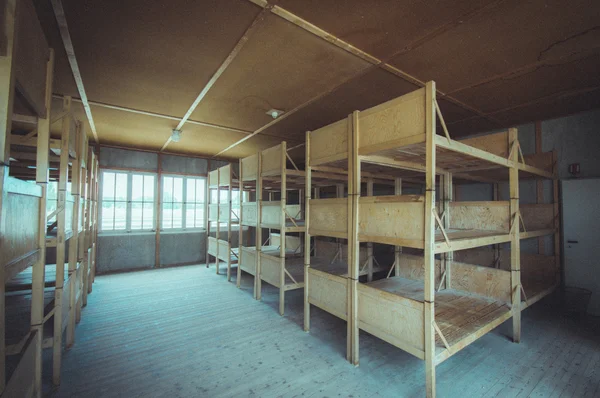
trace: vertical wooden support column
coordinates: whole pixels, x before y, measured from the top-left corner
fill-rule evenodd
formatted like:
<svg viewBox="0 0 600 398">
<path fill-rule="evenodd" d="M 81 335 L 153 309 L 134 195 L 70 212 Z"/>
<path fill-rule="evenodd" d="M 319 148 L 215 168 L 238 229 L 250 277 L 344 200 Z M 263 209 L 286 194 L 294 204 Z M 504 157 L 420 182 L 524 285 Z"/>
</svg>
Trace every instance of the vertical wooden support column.
<svg viewBox="0 0 600 398">
<path fill-rule="evenodd" d="M 261 224 L 262 214 L 261 216 L 262 208 L 263 189 L 262 176 L 262 154 L 259 150 L 258 155 L 257 164 L 256 201 L 256 232 L 255 236 L 256 256 L 256 267 L 254 283 L 254 298 L 257 300 L 261 300 L 262 281 L 261 278 L 261 263 L 262 231 Z"/>
<path fill-rule="evenodd" d="M 220 218 L 221 210 L 220 212 L 221 204 L 220 185 L 221 177 L 220 179 L 221 171 L 220 167 L 217 171 L 217 210 L 216 233 L 216 241 L 217 239 L 216 250 L 215 262 L 216 268 L 216 274 L 219 274 L 219 266 L 220 262 L 219 257 L 219 248 L 220 246 L 218 241 L 220 240 L 220 222 L 221 222 Z"/>
<path fill-rule="evenodd" d="M 98 220 L 99 204 L 99 160 L 98 156 L 94 156 L 94 163 L 92 200 L 93 205 L 92 216 L 92 256 L 90 276 L 91 278 L 91 283 L 89 283 L 89 292 L 92 292 L 92 286 L 95 280 L 97 265 Z"/>
<path fill-rule="evenodd" d="M 443 207 L 442 209 L 444 214 L 443 225 L 446 230 L 450 229 L 451 215 L 451 208 L 450 204 L 453 199 L 453 178 L 452 173 L 445 173 L 442 177 L 441 182 L 443 185 L 442 189 L 443 201 Z M 445 272 L 445 277 L 444 286 L 447 290 L 451 288 L 451 270 L 453 259 L 453 251 L 448 251 L 442 255 L 443 265 L 443 272 Z"/>
<path fill-rule="evenodd" d="M 339 256 L 340 260 L 343 261 L 343 239 L 339 238 L 336 238 L 337 248 L 336 253 L 336 257 Z M 336 198 L 344 198 L 344 184 L 336 184 Z"/>
<path fill-rule="evenodd" d="M 311 262 L 311 240 L 309 230 L 310 232 L 310 207 L 312 187 L 311 177 L 312 173 L 310 163 L 310 131 L 306 131 L 305 150 L 305 224 L 304 247 L 304 331 L 308 332 L 310 328 L 310 320 L 309 283 L 309 270 Z"/>
<path fill-rule="evenodd" d="M 243 252 L 242 248 L 244 240 L 243 228 L 242 219 L 243 214 L 244 192 L 244 188 L 243 169 L 242 158 L 239 161 L 239 196 L 240 208 L 239 212 L 238 235 L 238 264 L 236 278 L 236 286 L 240 289 L 241 279 L 241 267 Z"/>
<path fill-rule="evenodd" d="M 92 177 L 94 170 L 94 162 L 92 148 L 88 147 L 86 176 L 85 181 L 85 202 L 84 225 L 84 232 L 85 234 L 83 260 L 81 267 L 83 274 L 83 290 L 81 293 L 81 304 L 84 308 L 86 306 L 90 280 L 90 273 L 91 267 L 90 263 L 91 259 L 91 241 L 92 219 Z"/>
<path fill-rule="evenodd" d="M 434 251 L 435 233 L 434 216 L 433 212 L 435 207 L 436 153 L 435 141 L 436 131 L 435 97 L 436 91 L 434 82 L 428 82 L 426 86 L 426 180 L 424 228 L 424 265 L 425 269 L 424 282 L 424 331 L 425 353 L 426 393 L 426 397 L 435 397 L 436 393 L 435 368 L 435 332 L 434 328 L 435 314 L 435 260 Z"/>
<path fill-rule="evenodd" d="M 361 173 L 360 160 L 358 155 L 359 139 L 359 112 L 355 111 L 349 116 L 348 123 L 348 164 L 349 168 L 348 211 L 348 264 L 349 268 L 348 289 L 348 310 L 347 321 L 349 346 L 347 347 L 349 359 L 354 365 L 358 366 L 359 362 L 359 346 L 358 307 L 357 303 L 358 297 L 357 289 L 360 270 L 360 258 L 359 253 L 360 245 L 358 237 L 359 207 L 359 201 L 361 189 Z"/>
<path fill-rule="evenodd" d="M 401 259 L 402 247 L 400 246 L 395 246 L 394 249 L 394 255 L 395 253 L 394 260 L 395 267 L 394 274 L 396 276 L 400 276 L 400 263 Z M 397 177 L 394 182 L 394 194 L 397 195 L 402 195 L 402 179 Z"/>
<path fill-rule="evenodd" d="M 287 154 L 287 146 L 284 140 L 281 145 L 281 163 L 280 167 L 281 181 L 280 190 L 281 188 L 280 201 L 280 261 L 280 278 L 279 282 L 280 286 L 279 291 L 279 312 L 283 317 L 285 306 L 285 276 L 286 236 L 286 228 L 287 214 L 286 210 L 287 202 L 287 176 L 286 172 Z"/>
<path fill-rule="evenodd" d="M 511 278 L 512 300 L 513 336 L 513 341 L 517 343 L 520 342 L 521 326 L 521 291 L 520 268 L 520 224 L 519 201 L 518 158 L 519 151 L 515 148 L 511 153 L 511 166 L 509 170 L 510 211 L 511 215 Z M 509 131 L 509 139 L 510 143 L 513 147 L 519 145 L 518 140 L 517 130 L 512 127 Z"/>
<path fill-rule="evenodd" d="M 68 259 L 69 305 L 69 315 L 66 333 L 66 345 L 67 349 L 71 348 L 75 340 L 76 310 L 77 282 L 77 274 L 79 231 L 80 182 L 81 168 L 81 151 L 82 127 L 81 122 L 76 122 L 75 141 L 75 157 L 72 161 L 71 194 L 73 198 L 73 207 L 71 224 L 72 234 L 69 242 Z"/>
<path fill-rule="evenodd" d="M 227 222 L 227 242 L 228 252 L 226 253 L 227 259 L 227 282 L 231 281 L 231 260 L 232 252 L 231 254 L 232 238 L 232 217 L 233 209 L 232 192 L 233 180 L 232 163 L 229 166 L 229 178 L 228 191 L 227 189 L 228 195 L 227 203 L 228 201 Z"/>
<path fill-rule="evenodd" d="M 10 137 L 12 126 L 12 119 L 15 75 L 13 66 L 16 45 L 15 44 L 17 5 L 17 0 L 6 0 L 0 5 L 3 6 L 2 15 L 3 20 L 0 24 L 3 28 L 3 45 L 0 49 L 0 164 L 0 225 L 6 211 L 4 205 L 7 195 L 4 185 L 9 173 L 10 149 Z M 5 342 L 5 275 L 4 260 L 0 258 L 0 395 L 5 389 L 5 358 L 6 353 Z"/>
<path fill-rule="evenodd" d="M 57 214 L 57 234 L 56 267 L 55 300 L 53 348 L 53 385 L 60 385 L 61 358 L 62 352 L 62 334 L 64 273 L 65 256 L 66 202 L 68 175 L 69 159 L 69 140 L 72 116 L 71 115 L 71 97 L 66 96 L 63 100 L 63 111 L 65 115 L 62 119 L 62 134 L 61 139 L 60 172 L 58 184 L 58 196 L 57 207 L 59 210 Z"/>
<path fill-rule="evenodd" d="M 39 118 L 37 128 L 36 183 L 41 187 L 42 193 L 40 200 L 38 227 L 38 245 L 40 252 L 37 262 L 32 267 L 31 319 L 31 331 L 37 340 L 36 345 L 39 349 L 35 354 L 36 358 L 33 371 L 34 377 L 33 396 L 42 397 L 42 355 L 44 307 L 45 270 L 46 254 L 47 194 L 49 173 L 50 108 L 51 110 L 54 63 L 54 51 L 50 50 L 49 59 L 47 63 L 45 96 L 46 112 L 45 118 Z"/>
<path fill-rule="evenodd" d="M 557 162 L 557 153 L 555 149 L 552 153 L 553 159 L 553 192 L 554 214 L 554 226 L 555 230 L 554 237 L 554 245 L 555 267 L 556 276 L 555 278 L 556 284 L 561 283 L 561 247 L 560 224 L 560 217 L 559 192 Z"/>
<path fill-rule="evenodd" d="M 367 242 L 367 255 L 368 259 L 367 268 L 367 282 L 371 282 L 373 278 L 373 265 L 374 261 L 373 246 L 373 242 Z M 373 196 L 373 179 L 368 177 L 367 184 L 367 196 Z"/>
<path fill-rule="evenodd" d="M 499 244 L 495 244 L 494 246 L 493 244 L 494 256 L 494 263 L 496 268 L 498 268 L 500 263 L 501 248 Z M 499 199 L 499 184 L 497 183 L 493 183 L 492 185 L 493 191 L 493 195 L 492 200 L 494 201 L 498 201 Z M 507 144 L 510 146 L 510 143 Z"/>
<path fill-rule="evenodd" d="M 160 261 L 160 248 L 161 232 L 160 224 L 161 226 L 162 206 L 163 199 L 162 196 L 162 154 L 158 152 L 157 159 L 157 181 L 156 185 L 157 189 L 157 200 L 155 206 L 155 268 L 159 268 L 161 266 Z"/>
</svg>

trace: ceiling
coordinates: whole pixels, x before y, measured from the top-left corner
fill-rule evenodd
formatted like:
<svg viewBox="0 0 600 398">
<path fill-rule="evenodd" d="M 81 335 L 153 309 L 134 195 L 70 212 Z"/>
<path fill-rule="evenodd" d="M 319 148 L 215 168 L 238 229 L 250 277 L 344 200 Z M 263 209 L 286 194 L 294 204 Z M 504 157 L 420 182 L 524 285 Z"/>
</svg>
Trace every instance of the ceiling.
<svg viewBox="0 0 600 398">
<path fill-rule="evenodd" d="M 189 108 L 217 71 L 222 72 L 190 115 L 190 123 L 184 123 L 181 142 L 170 142 L 165 151 L 234 159 L 247 156 L 286 140 L 289 148 L 304 143 L 304 132 L 338 120 L 357 109 L 362 110 L 414 90 L 430 79 L 436 81 L 440 106 L 453 137 L 561 116 L 600 107 L 600 4 L 597 0 L 506 0 L 358 1 L 282 0 L 268 3 L 260 0 L 144 0 L 62 0 L 83 83 L 101 144 L 160 150 Z M 54 94 L 80 97 L 49 0 L 34 0 L 45 33 L 56 52 Z M 265 112 L 272 108 L 285 110 L 284 117 L 274 120 Z M 81 104 L 75 101 L 75 111 L 79 120 L 87 120 Z M 235 56 L 226 68 L 219 68 L 233 51 Z M 113 107 L 142 111 L 143 115 Z M 302 158 L 302 147 L 294 152 Z"/>
</svg>

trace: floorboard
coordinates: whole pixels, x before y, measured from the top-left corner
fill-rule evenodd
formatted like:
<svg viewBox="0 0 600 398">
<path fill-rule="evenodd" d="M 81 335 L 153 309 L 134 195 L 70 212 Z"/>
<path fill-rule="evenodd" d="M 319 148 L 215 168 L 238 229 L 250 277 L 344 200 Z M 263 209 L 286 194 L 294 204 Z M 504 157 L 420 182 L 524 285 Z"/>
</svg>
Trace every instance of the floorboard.
<svg viewBox="0 0 600 398">
<path fill-rule="evenodd" d="M 302 289 L 288 292 L 286 296 L 286 317 L 278 315 L 278 290 L 264 283 L 262 303 L 252 299 L 253 278 L 244 273 L 241 290 L 205 266 L 190 266 L 138 272 L 98 276 L 76 332 L 76 345 L 64 355 L 62 385 L 50 395 L 56 397 L 138 397 L 187 397 L 294 396 L 311 397 L 422 397 L 424 387 L 424 362 L 366 333 L 361 332 L 360 367 L 353 367 L 345 361 L 345 322 L 313 306 L 310 333 L 303 332 Z M 509 338 L 512 329 L 510 320 L 437 367 L 438 396 L 442 397 L 519 396 L 597 396 L 600 380 L 600 323 L 597 319 L 578 320 L 561 314 L 550 296 L 524 312 L 522 342 L 514 345 Z M 48 350 L 45 354 L 46 379 L 50 376 Z M 50 380 L 45 380 L 46 388 L 50 389 Z"/>
</svg>

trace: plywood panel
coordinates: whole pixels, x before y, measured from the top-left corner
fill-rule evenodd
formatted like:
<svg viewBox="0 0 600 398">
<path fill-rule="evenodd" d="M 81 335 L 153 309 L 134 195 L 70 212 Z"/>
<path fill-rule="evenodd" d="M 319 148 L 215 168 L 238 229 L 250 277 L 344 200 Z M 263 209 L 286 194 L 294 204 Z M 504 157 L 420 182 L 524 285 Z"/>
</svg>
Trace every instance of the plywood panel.
<svg viewBox="0 0 600 398">
<path fill-rule="evenodd" d="M 261 262 L 260 275 L 262 280 L 276 287 L 280 287 L 280 276 L 283 271 L 280 258 L 267 255 L 261 252 Z"/>
<path fill-rule="evenodd" d="M 462 143 L 474 147 L 499 156 L 504 158 L 508 158 L 510 151 L 509 144 L 508 131 L 489 134 L 481 136 L 459 140 Z"/>
<path fill-rule="evenodd" d="M 358 284 L 358 319 L 360 328 L 388 342 L 414 354 L 418 351 L 424 351 L 424 335 L 423 304 L 388 292 L 370 287 L 364 284 Z"/>
<path fill-rule="evenodd" d="M 266 112 L 272 108 L 288 111 L 332 87 L 369 65 L 364 61 L 340 49 L 275 15 L 268 14 L 232 64 L 225 72 L 194 113 L 193 118 L 230 126 L 249 129 L 256 129 L 274 120 Z"/>
<path fill-rule="evenodd" d="M 403 240 L 407 246 L 412 242 L 410 246 L 415 247 L 422 246 L 424 232 L 423 228 L 424 210 L 423 197 L 418 195 L 404 195 L 400 196 L 360 197 L 359 202 L 359 239 L 363 241 L 389 243 L 398 240 Z"/>
<path fill-rule="evenodd" d="M 213 256 L 216 257 L 218 248 L 217 239 L 212 237 L 208 237 L 208 254 Z"/>
<path fill-rule="evenodd" d="M 555 227 L 554 220 L 554 204 L 520 204 L 520 211 L 522 216 L 526 231 L 530 231 L 546 229 L 551 229 Z"/>
<path fill-rule="evenodd" d="M 310 203 L 309 222 L 309 233 L 312 235 L 338 236 L 342 237 L 347 235 L 347 204 L 345 199 L 331 198 L 333 199 L 311 199 Z"/>
<path fill-rule="evenodd" d="M 219 175 L 219 170 L 213 170 L 208 173 L 209 181 L 209 187 L 218 187 Z"/>
<path fill-rule="evenodd" d="M 423 88 L 367 110 L 359 113 L 359 154 L 365 155 L 378 150 L 393 147 L 395 143 L 402 139 L 414 137 L 418 140 L 412 143 L 424 142 L 425 128 L 425 89 Z"/>
<path fill-rule="evenodd" d="M 333 161 L 347 158 L 348 142 L 348 121 L 345 117 L 344 119 L 314 131 L 310 133 L 310 152 L 311 166 L 315 166 L 328 161 Z"/>
<path fill-rule="evenodd" d="M 184 0 L 150 3 L 140 0 L 122 2 L 64 2 L 65 12 L 78 61 L 89 98 L 96 101 L 182 117 L 198 94 L 241 37 L 260 9 L 249 2 L 240 2 L 233 0 L 214 0 L 195 2 Z M 72 91 L 70 68 L 62 61 L 63 55 L 59 53 L 58 71 L 55 85 L 57 92 L 78 95 Z M 52 47 L 61 51 L 62 43 L 54 34 L 51 38 Z M 53 27 L 53 15 L 43 13 L 46 26 Z"/>
<path fill-rule="evenodd" d="M 274 175 L 277 174 L 281 174 L 282 166 L 282 143 L 276 146 L 265 150 L 261 152 L 261 174 L 264 176 Z"/>
<path fill-rule="evenodd" d="M 254 181 L 257 179 L 258 167 L 258 162 L 259 158 L 257 154 L 241 159 L 242 169 L 242 175 L 243 181 Z"/>
<path fill-rule="evenodd" d="M 449 92 L 529 64 L 556 58 L 578 52 L 582 48 L 590 45 L 596 36 L 593 29 L 597 26 L 596 13 L 590 11 L 590 2 L 586 0 L 572 1 L 567 8 L 562 0 L 536 0 L 525 2 L 500 2 L 495 6 L 434 38 L 411 51 L 394 58 L 391 63 L 424 81 L 435 79 L 439 90 Z M 444 62 L 431 62 L 431 59 L 439 58 L 443 54 Z M 518 40 L 524 37 L 529 40 Z"/>
<path fill-rule="evenodd" d="M 240 265 L 241 269 L 255 276 L 256 270 L 256 262 L 257 260 L 256 255 L 256 251 L 254 248 L 248 249 L 250 248 L 241 247 L 240 254 Z"/>
<path fill-rule="evenodd" d="M 38 221 L 40 202 L 40 198 L 36 196 L 32 196 L 25 194 L 14 193 L 9 191 L 3 204 L 6 208 L 2 222 L 2 231 L 0 249 L 2 261 L 2 266 L 10 267 L 10 265 L 19 261 L 39 248 L 38 241 L 37 242 L 39 227 Z"/>
<path fill-rule="evenodd" d="M 301 248 L 302 238 L 298 236 L 290 235 L 286 235 L 285 239 L 286 245 L 286 252 L 291 250 L 299 253 Z M 275 246 L 280 246 L 281 242 L 281 235 L 277 233 L 270 233 L 270 245 Z"/>
<path fill-rule="evenodd" d="M 218 245 L 218 258 L 221 260 L 226 262 L 230 260 L 231 256 L 231 252 L 230 249 L 231 245 L 226 241 L 218 239 L 220 240 L 217 241 Z"/>
<path fill-rule="evenodd" d="M 462 15 L 483 6 L 490 2 L 485 0 L 463 0 L 450 3 L 442 1 L 424 2 L 405 2 L 400 6 L 395 0 L 387 0 L 372 2 L 357 0 L 340 2 L 332 1 L 306 0 L 281 0 L 279 4 L 316 25 L 352 44 L 378 57 L 388 56 L 400 50 L 405 51 L 410 50 L 412 43 Z"/>
<path fill-rule="evenodd" d="M 499 231 L 508 232 L 510 227 L 510 217 L 509 202 L 501 201 L 487 201 L 483 202 L 450 202 L 450 229 L 475 229 L 491 231 Z"/>
<path fill-rule="evenodd" d="M 248 226 L 256 227 L 257 223 L 257 202 L 247 202 L 242 204 L 242 224 Z"/>
<path fill-rule="evenodd" d="M 400 265 L 399 268 L 401 277 L 408 279 L 420 281 L 424 281 L 424 276 L 425 272 L 424 267 L 424 256 L 405 254 L 407 253 L 401 253 L 399 257 L 400 261 Z M 436 286 L 438 286 L 441 276 L 441 264 L 440 260 L 435 260 L 435 268 L 434 273 Z"/>
<path fill-rule="evenodd" d="M 310 304 L 315 305 L 328 312 L 343 319 L 346 319 L 347 313 L 347 279 L 310 268 L 308 270 L 308 279 L 307 283 L 308 289 L 308 299 Z"/>
<path fill-rule="evenodd" d="M 453 261 L 450 270 L 450 275 L 451 285 L 453 289 L 459 290 L 488 297 L 508 303 L 511 301 L 511 286 L 510 271 L 487 267 L 474 265 Z"/>
</svg>

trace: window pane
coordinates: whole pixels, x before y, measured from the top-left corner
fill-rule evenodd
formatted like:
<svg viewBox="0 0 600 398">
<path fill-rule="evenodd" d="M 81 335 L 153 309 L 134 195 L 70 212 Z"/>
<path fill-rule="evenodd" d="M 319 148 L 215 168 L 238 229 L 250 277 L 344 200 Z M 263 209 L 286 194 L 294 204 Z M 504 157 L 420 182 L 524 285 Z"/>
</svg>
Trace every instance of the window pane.
<svg viewBox="0 0 600 398">
<path fill-rule="evenodd" d="M 154 225 L 154 205 L 153 201 L 148 203 L 144 203 L 143 206 L 143 223 L 142 227 L 143 229 L 148 230 L 153 229 Z"/>
<path fill-rule="evenodd" d="M 114 229 L 117 230 L 122 230 L 126 229 L 126 221 L 127 203 L 125 202 L 116 202 L 115 205 L 115 214 L 114 212 L 115 222 Z"/>
<path fill-rule="evenodd" d="M 172 228 L 172 209 L 170 204 L 165 203 L 163 206 L 162 217 L 162 227 L 163 229 L 167 229 Z"/>
<path fill-rule="evenodd" d="M 220 190 L 220 203 L 227 203 L 228 199 L 228 190 Z"/>
<path fill-rule="evenodd" d="M 104 172 L 103 176 L 103 180 L 102 199 L 105 200 L 113 200 L 115 197 L 115 173 Z"/>
<path fill-rule="evenodd" d="M 144 189 L 143 198 L 145 202 L 154 202 L 155 177 L 152 175 L 145 175 L 144 178 Z"/>
<path fill-rule="evenodd" d="M 211 199 L 211 203 L 216 204 L 217 202 L 217 198 L 218 198 L 217 194 L 217 190 L 211 189 L 210 191 Z"/>
<path fill-rule="evenodd" d="M 195 207 L 196 216 L 195 227 L 198 228 L 204 227 L 204 205 L 202 204 L 197 204 Z"/>
<path fill-rule="evenodd" d="M 183 178 L 173 178 L 173 201 L 176 202 L 183 202 Z"/>
<path fill-rule="evenodd" d="M 182 228 L 183 226 L 183 211 L 182 207 L 183 207 L 181 203 L 174 203 L 173 206 L 172 224 L 172 228 Z"/>
<path fill-rule="evenodd" d="M 165 203 L 172 202 L 173 200 L 173 178 L 171 177 L 164 177 L 163 180 L 163 202 Z"/>
<path fill-rule="evenodd" d="M 185 223 L 186 228 L 195 228 L 195 213 L 194 209 L 193 204 L 188 204 L 186 207 L 186 212 L 185 217 L 186 225 Z"/>
<path fill-rule="evenodd" d="M 231 192 L 232 205 L 233 204 L 239 204 L 239 191 L 235 190 Z"/>
<path fill-rule="evenodd" d="M 141 175 L 132 175 L 132 201 L 142 201 L 144 190 L 143 183 L 144 185 L 144 177 Z M 133 222 L 132 224 L 132 229 L 133 227 Z"/>
<path fill-rule="evenodd" d="M 142 203 L 138 202 L 133 202 L 131 206 L 131 229 L 134 230 L 138 230 L 142 229 Z"/>
<path fill-rule="evenodd" d="M 104 202 L 102 205 L 102 212 L 101 216 L 102 220 L 101 226 L 101 230 L 113 230 L 114 218 L 114 203 L 110 202 Z"/>
<path fill-rule="evenodd" d="M 116 200 L 120 200 L 125 201 L 127 200 L 128 190 L 128 178 L 127 174 L 122 173 L 118 173 L 117 175 L 116 173 L 116 179 L 115 196 Z"/>
<path fill-rule="evenodd" d="M 197 179 L 196 182 L 196 201 L 199 203 L 204 203 L 205 201 L 205 179 Z"/>
<path fill-rule="evenodd" d="M 196 202 L 196 198 L 195 179 L 189 178 L 186 181 L 186 202 L 191 203 Z"/>
</svg>

